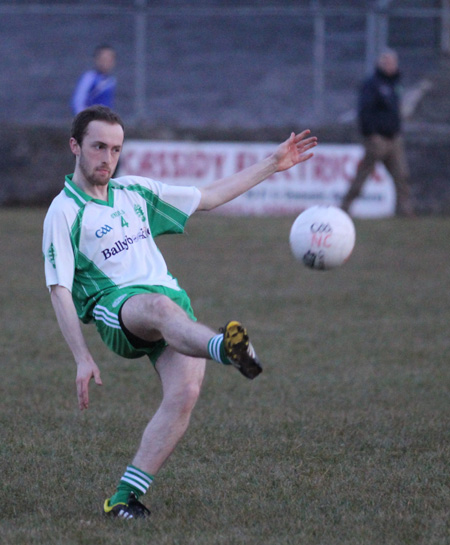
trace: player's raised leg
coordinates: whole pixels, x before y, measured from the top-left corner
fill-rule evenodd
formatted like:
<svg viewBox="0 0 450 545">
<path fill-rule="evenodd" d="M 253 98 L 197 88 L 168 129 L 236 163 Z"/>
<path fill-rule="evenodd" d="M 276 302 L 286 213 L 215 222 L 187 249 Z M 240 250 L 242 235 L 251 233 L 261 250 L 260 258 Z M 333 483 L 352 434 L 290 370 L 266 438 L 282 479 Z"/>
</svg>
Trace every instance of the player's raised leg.
<svg viewBox="0 0 450 545">
<path fill-rule="evenodd" d="M 180 306 L 165 295 L 153 293 L 135 295 L 127 300 L 122 307 L 121 316 L 126 329 L 137 337 L 146 341 L 154 341 L 164 338 L 168 344 L 178 352 L 189 356 L 209 358 L 207 347 L 208 341 L 215 333 L 206 326 L 192 320 Z"/>
<path fill-rule="evenodd" d="M 262 367 L 250 342 L 246 329 L 237 321 L 228 322 L 222 334 L 215 334 L 213 330 L 203 324 L 191 320 L 184 310 L 168 297 L 160 294 L 140 294 L 132 297 L 124 303 L 121 314 L 124 325 L 134 335 L 141 339 L 148 341 L 154 341 L 163 338 L 175 351 L 189 356 L 212 359 L 221 363 L 234 365 L 247 378 L 253 379 L 262 371 Z"/>
</svg>

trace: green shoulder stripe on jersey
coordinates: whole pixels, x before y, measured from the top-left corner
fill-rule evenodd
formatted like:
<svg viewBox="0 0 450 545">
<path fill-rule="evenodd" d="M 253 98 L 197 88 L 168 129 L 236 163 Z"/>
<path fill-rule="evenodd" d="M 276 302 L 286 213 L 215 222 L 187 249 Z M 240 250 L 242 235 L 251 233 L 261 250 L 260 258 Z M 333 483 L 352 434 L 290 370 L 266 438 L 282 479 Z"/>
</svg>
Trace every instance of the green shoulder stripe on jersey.
<svg viewBox="0 0 450 545">
<path fill-rule="evenodd" d="M 127 186 L 122 186 L 119 184 L 115 183 L 110 186 L 117 189 L 133 191 L 139 194 L 147 203 L 147 211 L 149 218 L 153 218 L 149 222 L 151 225 L 152 236 L 155 237 L 161 234 L 170 232 L 177 233 L 182 233 L 188 217 L 188 215 L 169 203 L 163 200 L 155 193 L 149 189 L 138 184 Z"/>
<path fill-rule="evenodd" d="M 80 209 L 77 214 L 73 224 L 72 225 L 70 234 L 75 260 L 76 262 L 79 249 L 80 239 L 81 228 L 83 215 L 84 215 L 85 208 L 83 205 Z"/>
</svg>

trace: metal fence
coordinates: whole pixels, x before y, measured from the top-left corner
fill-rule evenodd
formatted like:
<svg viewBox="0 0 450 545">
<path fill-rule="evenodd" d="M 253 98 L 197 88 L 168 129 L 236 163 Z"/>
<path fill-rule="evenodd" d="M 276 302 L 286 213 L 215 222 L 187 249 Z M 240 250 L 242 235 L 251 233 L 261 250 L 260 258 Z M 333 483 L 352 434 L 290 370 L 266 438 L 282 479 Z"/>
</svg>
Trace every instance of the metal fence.
<svg viewBox="0 0 450 545">
<path fill-rule="evenodd" d="M 385 0 L 332 7 L 318 0 L 306 2 L 222 6 L 180 2 L 168 8 L 145 0 L 132 2 L 50 3 L 0 3 L 0 74 L 3 84 L 0 93 L 0 120 L 19 123 L 66 124 L 71 114 L 68 105 L 73 87 L 82 70 L 88 68 L 94 47 L 101 42 L 110 42 L 118 51 L 118 87 L 117 108 L 129 123 L 193 127 L 238 127 L 282 126 L 294 118 L 324 122 L 335 120 L 352 105 L 356 87 L 363 76 L 371 70 L 378 52 L 387 45 L 398 49 L 410 82 L 435 68 L 442 54 L 450 51 L 450 7 L 448 1 L 423 3 L 413 1 L 406 3 Z"/>
</svg>

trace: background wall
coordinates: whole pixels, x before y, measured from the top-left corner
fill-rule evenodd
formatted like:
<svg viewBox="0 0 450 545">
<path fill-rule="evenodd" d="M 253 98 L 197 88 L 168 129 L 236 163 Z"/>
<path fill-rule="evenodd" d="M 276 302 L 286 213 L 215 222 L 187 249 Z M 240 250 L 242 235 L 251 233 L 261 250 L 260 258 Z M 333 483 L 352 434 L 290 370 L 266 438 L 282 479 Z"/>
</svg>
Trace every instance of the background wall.
<svg viewBox="0 0 450 545">
<path fill-rule="evenodd" d="M 80 73 L 91 66 L 93 49 L 98 43 L 109 42 L 118 51 L 118 86 L 117 109 L 128 125 L 128 136 L 147 138 L 213 140 L 280 140 L 290 131 L 310 126 L 323 142 L 359 142 L 355 124 L 355 103 L 358 84 L 373 65 L 372 61 L 379 48 L 387 44 L 399 50 L 405 90 L 415 90 L 424 79 L 433 84 L 405 124 L 415 194 L 423 212 L 445 212 L 449 207 L 447 173 L 449 169 L 446 148 L 450 137 L 449 68 L 442 47 L 441 1 L 368 1 L 346 0 L 341 2 L 321 1 L 225 2 L 217 0 L 151 2 L 127 0 L 112 2 L 0 2 L 0 79 L 0 165 L 4 175 L 0 190 L 0 204 L 47 201 L 61 185 L 61 176 L 73 167 L 67 144 L 71 115 L 69 104 L 72 89 Z"/>
</svg>

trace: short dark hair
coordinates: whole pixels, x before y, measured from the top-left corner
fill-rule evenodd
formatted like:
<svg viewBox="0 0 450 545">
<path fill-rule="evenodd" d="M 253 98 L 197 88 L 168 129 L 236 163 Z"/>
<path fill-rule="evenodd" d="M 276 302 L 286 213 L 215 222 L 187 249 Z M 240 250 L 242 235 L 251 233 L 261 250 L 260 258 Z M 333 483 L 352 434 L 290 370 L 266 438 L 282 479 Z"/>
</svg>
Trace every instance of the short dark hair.
<svg viewBox="0 0 450 545">
<path fill-rule="evenodd" d="M 83 139 L 86 134 L 88 125 L 92 121 L 104 121 L 111 124 L 119 124 L 124 131 L 124 124 L 119 115 L 108 107 L 101 105 L 94 105 L 83 110 L 76 115 L 72 122 L 71 135 L 81 147 Z"/>
</svg>

